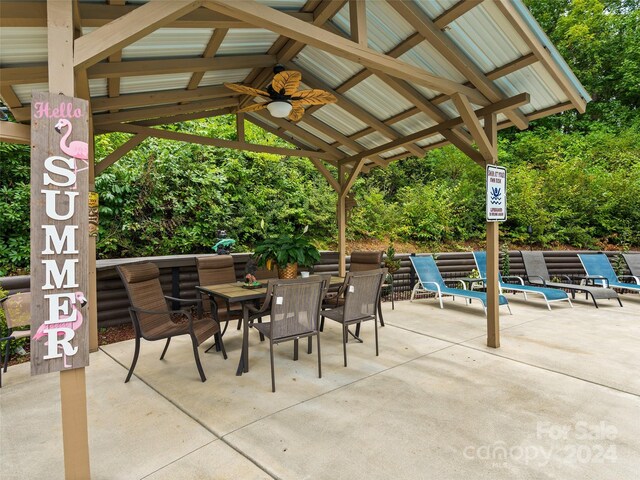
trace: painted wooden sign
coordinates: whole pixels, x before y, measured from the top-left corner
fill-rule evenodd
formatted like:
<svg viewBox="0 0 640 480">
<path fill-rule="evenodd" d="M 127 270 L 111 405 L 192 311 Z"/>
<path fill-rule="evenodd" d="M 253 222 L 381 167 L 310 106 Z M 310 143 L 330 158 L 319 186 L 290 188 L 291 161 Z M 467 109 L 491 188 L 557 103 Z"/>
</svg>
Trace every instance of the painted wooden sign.
<svg viewBox="0 0 640 480">
<path fill-rule="evenodd" d="M 88 366 L 89 362 L 88 344 L 89 334 L 85 294 L 88 282 L 88 102 L 80 99 L 42 92 L 33 94 L 32 103 L 31 134 L 31 329 L 31 374 L 34 375 Z"/>
</svg>

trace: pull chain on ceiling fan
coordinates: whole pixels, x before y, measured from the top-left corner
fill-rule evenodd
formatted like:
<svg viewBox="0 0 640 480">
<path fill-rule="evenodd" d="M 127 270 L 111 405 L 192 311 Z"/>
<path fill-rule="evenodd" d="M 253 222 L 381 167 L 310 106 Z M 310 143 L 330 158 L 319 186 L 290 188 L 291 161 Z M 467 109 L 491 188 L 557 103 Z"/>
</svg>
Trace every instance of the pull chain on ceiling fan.
<svg viewBox="0 0 640 480">
<path fill-rule="evenodd" d="M 274 69 L 274 78 L 265 91 L 239 84 L 224 83 L 225 87 L 240 93 L 269 100 L 262 103 L 255 103 L 238 110 L 238 112 L 248 112 L 257 111 L 267 108 L 273 117 L 280 118 L 286 118 L 295 122 L 301 119 L 305 111 L 304 105 L 321 105 L 333 103 L 337 101 L 336 97 L 330 93 L 321 89 L 298 90 L 302 78 L 300 72 L 291 70 L 285 70 L 283 66 L 277 65 Z"/>
</svg>

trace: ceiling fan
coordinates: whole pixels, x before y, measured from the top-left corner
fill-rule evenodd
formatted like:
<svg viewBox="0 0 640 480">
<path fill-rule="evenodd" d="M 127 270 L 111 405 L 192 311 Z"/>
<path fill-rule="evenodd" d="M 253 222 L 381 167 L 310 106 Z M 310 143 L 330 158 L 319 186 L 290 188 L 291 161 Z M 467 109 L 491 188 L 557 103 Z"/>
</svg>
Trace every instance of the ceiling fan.
<svg viewBox="0 0 640 480">
<path fill-rule="evenodd" d="M 224 83 L 225 87 L 240 93 L 268 99 L 266 102 L 252 104 L 238 110 L 238 112 L 249 112 L 261 110 L 267 108 L 273 117 L 280 118 L 286 118 L 295 122 L 301 119 L 305 111 L 303 105 L 321 105 L 333 103 L 337 101 L 336 97 L 330 93 L 321 89 L 297 90 L 302 79 L 300 71 L 287 70 L 281 65 L 275 65 L 274 70 L 274 78 L 267 87 L 265 91 L 243 85 L 230 83 Z"/>
</svg>

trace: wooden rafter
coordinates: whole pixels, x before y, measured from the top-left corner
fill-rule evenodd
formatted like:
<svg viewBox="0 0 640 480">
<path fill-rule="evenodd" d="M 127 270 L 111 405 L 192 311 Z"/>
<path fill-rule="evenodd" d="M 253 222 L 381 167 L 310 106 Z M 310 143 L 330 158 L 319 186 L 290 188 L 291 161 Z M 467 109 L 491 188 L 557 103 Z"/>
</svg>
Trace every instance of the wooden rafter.
<svg viewBox="0 0 640 480">
<path fill-rule="evenodd" d="M 567 96 L 572 102 L 574 106 L 580 113 L 584 113 L 586 109 L 586 101 L 574 87 L 566 76 L 560 69 L 545 46 L 540 43 L 536 36 L 531 34 L 528 27 L 512 5 L 508 2 L 501 0 L 497 0 L 496 4 L 505 17 L 524 40 L 537 58 L 545 67 Z"/>
<path fill-rule="evenodd" d="M 401 135 L 396 131 L 388 126 L 358 105 L 343 95 L 336 92 L 321 80 L 316 77 L 310 72 L 298 66 L 291 65 L 291 67 L 300 71 L 306 84 L 314 88 L 322 89 L 331 93 L 337 98 L 339 106 L 386 137 L 392 139 L 396 139 Z M 420 147 L 410 144 L 407 148 L 415 155 L 421 156 L 425 153 Z"/>
<path fill-rule="evenodd" d="M 107 93 L 109 98 L 117 98 L 120 94 L 120 79 L 121 78 L 117 77 L 107 79 Z M 118 51 L 106 58 L 109 63 L 119 63 L 122 59 L 122 51 Z M 107 0 L 107 4 L 111 6 L 121 6 L 125 5 L 125 0 Z M 109 111 L 113 112 L 111 113 L 116 113 L 118 109 L 114 109 Z"/>
<path fill-rule="evenodd" d="M 154 30 L 167 24 L 200 6 L 200 0 L 173 0 L 169 2 L 158 0 L 152 0 L 127 14 L 77 39 L 74 46 L 74 66 L 78 68 L 87 68 L 106 58 L 126 46 L 147 35 Z"/>
<path fill-rule="evenodd" d="M 228 31 L 225 27 L 219 29 L 215 29 L 202 55 L 203 58 L 214 58 Z M 200 83 L 203 77 L 205 72 L 201 71 L 202 72 L 194 72 L 191 77 L 187 87 L 188 90 L 196 89 Z"/>
<path fill-rule="evenodd" d="M 30 145 L 30 127 L 27 125 L 6 121 L 0 121 L 0 142 L 24 144 Z"/>
<path fill-rule="evenodd" d="M 206 0 L 205 5 L 215 10 L 233 17 L 242 18 L 258 27 L 265 28 L 298 41 L 361 64 L 367 67 L 381 70 L 390 75 L 409 80 L 417 84 L 445 93 L 451 94 L 457 92 L 465 94 L 476 103 L 482 105 L 486 105 L 490 102 L 477 90 L 469 88 L 448 79 L 433 75 L 422 69 L 362 46 L 340 36 L 328 32 L 319 27 L 307 24 L 269 7 L 250 0 L 241 0 L 231 3 L 220 0 Z"/>
<path fill-rule="evenodd" d="M 431 44 L 461 73 L 481 92 L 493 103 L 506 97 L 467 56 L 439 29 L 417 5 L 407 2 L 392 2 L 389 4 Z M 527 128 L 528 124 L 523 113 L 515 110 L 505 114 L 521 129 Z M 465 95 L 474 103 L 478 102 L 461 91 L 457 92 Z M 442 92 L 449 94 L 453 92 Z"/>
<path fill-rule="evenodd" d="M 244 126 L 245 114 L 243 113 L 237 113 L 236 116 L 236 134 L 237 140 L 242 142 L 246 141 L 245 138 L 245 124 Z"/>
<path fill-rule="evenodd" d="M 292 133 L 293 135 L 333 156 L 335 160 L 340 160 L 346 156 L 343 152 L 332 146 L 316 136 L 291 122 L 286 120 L 273 117 L 267 112 L 263 110 L 255 113 L 264 118 L 277 125 L 284 130 Z"/>
<path fill-rule="evenodd" d="M 350 27 L 352 40 L 357 43 L 363 46 L 367 47 L 367 29 L 366 8 L 366 4 L 365 0 L 349 0 Z"/>
<path fill-rule="evenodd" d="M 419 141 L 430 136 L 440 134 L 444 131 L 449 130 L 464 123 L 463 117 L 458 117 L 448 120 L 440 124 L 424 129 L 402 138 L 388 142 L 387 143 L 350 157 L 344 161 L 349 162 L 357 161 L 365 157 L 386 152 L 413 142 Z M 480 117 L 492 113 L 500 112 L 529 103 L 529 94 L 523 93 L 500 101 L 476 111 L 475 115 Z"/>
<path fill-rule="evenodd" d="M 317 26 L 322 26 L 332 18 L 347 1 L 336 1 L 324 0 L 319 2 L 314 2 L 308 1 L 302 8 L 302 12 L 313 12 L 313 24 Z M 279 62 L 289 62 L 305 45 L 302 43 L 293 41 L 285 36 L 280 36 L 274 42 L 266 54 L 276 55 Z M 263 88 L 270 80 L 273 74 L 272 69 L 266 68 L 254 68 L 245 79 L 245 83 L 250 84 L 255 88 Z M 246 105 L 252 98 L 247 96 L 239 102 L 241 107 Z"/>
<path fill-rule="evenodd" d="M 449 24 L 467 12 L 481 4 L 483 0 L 460 0 L 433 20 L 434 24 L 440 29 L 445 28 Z"/>
</svg>

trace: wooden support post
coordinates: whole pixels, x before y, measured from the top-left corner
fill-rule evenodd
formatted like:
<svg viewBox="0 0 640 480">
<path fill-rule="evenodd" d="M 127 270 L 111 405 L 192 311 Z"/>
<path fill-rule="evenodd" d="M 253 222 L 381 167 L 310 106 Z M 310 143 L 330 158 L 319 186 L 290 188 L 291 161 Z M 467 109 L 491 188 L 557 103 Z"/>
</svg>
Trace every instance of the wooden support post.
<svg viewBox="0 0 640 480">
<path fill-rule="evenodd" d="M 487 346 L 495 348 L 500 348 L 499 313 L 499 279 L 498 275 L 499 269 L 499 222 L 487 222 L 487 237 L 486 235 L 487 250 Z M 489 153 L 490 155 L 486 157 L 487 163 L 498 164 L 497 145 L 497 117 L 495 113 L 485 117 L 484 133 L 490 144 Z"/>
<path fill-rule="evenodd" d="M 339 276 L 346 276 L 346 198 L 346 194 L 343 195 L 344 176 L 345 166 L 339 166 L 338 179 L 342 189 L 338 192 L 337 213 L 338 237 L 339 271 Z"/>
<path fill-rule="evenodd" d="M 487 231 L 486 235 L 487 249 L 487 267 L 486 265 L 487 282 L 487 346 L 495 348 L 500 348 L 499 317 L 499 288 L 498 283 L 499 245 L 498 247 L 499 231 L 498 222 L 487 222 Z"/>
<path fill-rule="evenodd" d="M 90 471 L 86 395 L 85 367 L 60 371 L 61 408 L 65 474 L 65 479 L 90 479 Z M 75 84 L 73 62 L 74 31 L 73 26 L 73 0 L 47 0 L 48 49 L 48 72 L 49 92 L 73 96 L 75 92 Z M 88 200 L 84 198 L 85 215 L 88 215 Z M 88 253 L 91 259 L 91 247 Z M 95 297 L 90 300 L 95 303 Z M 87 268 L 86 264 L 81 268 Z"/>
</svg>

